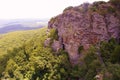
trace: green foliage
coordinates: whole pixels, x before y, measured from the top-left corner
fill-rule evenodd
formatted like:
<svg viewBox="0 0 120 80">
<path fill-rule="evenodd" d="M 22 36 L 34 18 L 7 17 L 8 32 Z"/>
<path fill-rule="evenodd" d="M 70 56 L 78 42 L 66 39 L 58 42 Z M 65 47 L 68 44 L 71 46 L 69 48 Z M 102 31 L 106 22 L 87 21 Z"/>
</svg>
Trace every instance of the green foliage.
<svg viewBox="0 0 120 80">
<path fill-rule="evenodd" d="M 41 29 L 39 33 L 41 33 L 40 35 L 36 34 L 30 39 L 25 42 L 19 47 L 14 48 L 10 51 L 9 49 L 8 52 L 6 55 L 6 57 L 1 57 L 0 62 L 3 64 L 0 64 L 1 75 L 1 79 L 6 79 L 25 80 L 23 79 L 28 80 L 62 80 L 60 79 L 66 80 L 68 78 L 68 74 L 67 73 L 69 64 L 68 57 L 65 51 L 61 50 L 59 55 L 55 55 L 51 48 L 45 48 L 43 42 L 44 44 L 44 40 L 48 37 L 45 33 L 45 30 Z M 55 37 L 51 36 L 52 37 L 54 38 Z M 1 62 L 4 61 L 4 63 Z M 67 77 L 64 77 L 65 76 Z"/>
<path fill-rule="evenodd" d="M 5 70 L 6 64 L 8 60 L 8 58 L 5 54 L 5 56 L 1 56 L 0 59 L 0 78 L 2 76 L 2 72 Z"/>
<path fill-rule="evenodd" d="M 96 53 L 96 48 L 92 46 L 91 47 L 87 53 L 86 54 L 84 58 L 83 59 L 83 64 L 79 65 L 77 65 L 71 68 L 71 72 L 70 75 L 72 80 L 82 79 L 87 80 L 94 80 L 94 76 L 95 77 L 98 71 L 99 73 L 102 69 L 102 64 L 100 62 Z"/>
<path fill-rule="evenodd" d="M 120 63 L 119 65 L 120 61 L 120 45 L 115 41 L 116 40 L 112 38 L 112 40 L 111 38 L 109 42 L 102 42 L 101 45 L 100 49 L 101 51 L 101 56 L 104 61 L 104 62 L 106 66 L 107 74 L 108 75 L 103 78 L 106 80 L 119 80 L 120 78 L 119 73 L 120 75 Z M 106 73 L 105 71 L 104 73 Z"/>
<path fill-rule="evenodd" d="M 116 6 L 120 5 L 120 0 L 110 0 L 109 2 Z"/>
<path fill-rule="evenodd" d="M 119 45 L 117 46 L 116 46 L 111 56 L 111 62 L 116 63 L 116 62 L 119 63 L 120 61 L 120 45 Z"/>
<path fill-rule="evenodd" d="M 53 40 L 55 39 L 56 41 L 58 38 L 57 32 L 54 28 L 50 31 L 50 35 L 47 36 L 45 32 L 46 30 L 46 28 L 41 28 L 43 29 L 33 31 L 23 32 L 21 33 L 17 32 L 13 34 L 9 32 L 9 36 L 4 37 L 0 40 L 1 44 L 5 46 L 5 51 L 1 50 L 4 48 L 0 48 L 2 54 L 0 56 L 0 76 L 1 80 L 7 79 L 12 80 L 69 80 L 69 79 L 73 80 L 77 80 L 81 79 L 86 80 L 95 80 L 95 76 L 99 73 L 103 74 L 104 76 L 103 75 L 104 80 L 120 80 L 120 75 L 119 77 L 120 71 L 120 46 L 116 41 L 116 40 L 112 38 L 110 41 L 106 42 L 101 42 L 100 46 L 96 48 L 95 46 L 91 46 L 89 50 L 85 53 L 81 63 L 77 65 L 71 65 L 69 61 L 68 54 L 65 50 L 61 49 L 59 51 L 57 55 L 55 52 L 54 53 L 50 47 L 44 47 L 44 40 L 49 37 L 50 38 Z M 80 53 L 82 49 L 83 51 L 83 47 L 81 45 L 78 50 Z M 18 38 L 11 36 L 16 34 L 18 34 L 19 35 L 17 36 L 21 38 Z M 15 42 L 8 42 L 12 40 L 13 37 Z M 14 45 L 10 47 L 12 48 L 11 49 L 7 48 L 11 45 Z M 25 37 L 28 35 L 30 38 Z M 8 40 L 8 41 L 6 40 L 7 38 Z M 19 46 L 16 45 L 20 44 L 19 45 Z M 103 60 L 103 62 L 100 61 Z M 26 40 L 21 40 L 24 39 Z M 8 47 L 7 45 L 8 43 Z"/>
<path fill-rule="evenodd" d="M 94 6 L 98 7 L 99 5 L 107 3 L 104 1 L 96 1 L 98 2 L 94 2 L 93 5 Z"/>
<path fill-rule="evenodd" d="M 57 40 L 58 40 L 58 31 L 55 29 L 51 29 L 50 31 L 50 35 L 47 37 L 49 37 L 53 40 L 50 41 Z"/>
<path fill-rule="evenodd" d="M 97 1 L 99 2 L 94 2 L 90 9 L 90 11 L 96 12 L 100 14 L 101 15 L 105 15 L 109 13 L 116 13 L 117 10 L 115 6 L 111 5 L 108 5 L 106 2 L 102 1 Z M 105 6 L 106 4 L 106 8 Z"/>
<path fill-rule="evenodd" d="M 70 6 L 66 8 L 65 8 L 63 12 L 64 12 L 73 8 L 74 7 Z"/>
<path fill-rule="evenodd" d="M 93 61 L 97 59 L 97 55 L 95 53 L 95 48 L 93 47 L 91 47 L 89 51 L 85 57 L 84 60 L 87 65 L 91 64 Z"/>
<path fill-rule="evenodd" d="M 81 78 L 79 79 L 90 80 L 95 80 L 95 76 L 99 73 L 102 73 L 104 75 L 103 78 L 105 80 L 119 80 L 120 78 L 119 74 L 120 74 L 119 72 L 120 70 L 119 71 L 120 63 L 119 65 L 120 61 L 120 54 L 119 56 L 120 50 L 120 46 L 116 41 L 114 38 L 112 38 L 108 41 L 110 42 L 101 42 L 100 47 L 101 48 L 96 48 L 92 46 L 88 51 L 84 58 L 83 59 L 84 64 L 75 66 L 76 67 L 71 68 L 71 75 L 70 73 L 71 79 L 75 80 Z M 103 59 L 103 63 L 102 61 Z M 98 52 L 99 51 L 101 52 Z"/>
<path fill-rule="evenodd" d="M 100 49 L 101 55 L 104 61 L 105 62 L 109 62 L 110 60 L 110 58 L 115 48 L 118 44 L 116 43 L 115 39 L 111 38 L 113 39 L 109 40 L 109 42 L 101 42 Z"/>
<path fill-rule="evenodd" d="M 0 35 L 0 56 L 8 53 L 6 52 L 9 51 L 13 51 L 11 50 L 17 47 L 19 47 L 29 40 L 33 39 L 35 36 L 35 38 L 41 35 L 38 34 L 42 34 L 45 35 L 46 28 L 42 28 L 42 29 L 33 30 L 25 31 L 18 31 L 9 33 L 3 34 Z"/>
<path fill-rule="evenodd" d="M 71 78 L 76 80 L 76 79 L 80 78 L 84 78 L 84 76 L 85 76 L 87 72 L 87 68 L 85 64 L 81 65 L 77 65 L 72 68 L 70 74 Z"/>
<path fill-rule="evenodd" d="M 84 49 L 83 46 L 79 46 L 78 51 L 80 54 L 83 49 Z"/>
<path fill-rule="evenodd" d="M 111 13 L 115 13 L 116 11 L 116 9 L 110 6 L 109 8 L 108 6 L 108 12 Z"/>
<path fill-rule="evenodd" d="M 57 20 L 56 17 L 52 17 L 50 20 L 51 23 L 53 23 Z"/>
<path fill-rule="evenodd" d="M 97 10 L 97 8 L 98 7 L 94 6 L 90 8 L 93 12 L 96 12 Z"/>
<path fill-rule="evenodd" d="M 99 5 L 107 3 L 103 1 L 96 1 L 98 2 L 94 2 L 92 7 L 90 9 L 95 12 L 98 12 L 99 10 Z"/>
<path fill-rule="evenodd" d="M 84 80 L 94 80 L 94 78 L 98 71 L 99 72 L 100 72 L 102 67 L 102 65 L 99 60 L 98 57 L 98 55 L 96 53 L 96 49 L 93 47 L 91 47 L 89 51 L 85 57 L 84 60 L 87 67 L 87 72 L 84 78 L 86 79 Z"/>
<path fill-rule="evenodd" d="M 108 77 L 106 77 L 106 79 L 115 80 L 119 80 L 120 78 L 120 64 L 115 64 L 107 63 L 107 71 L 109 72 L 110 76 Z"/>
</svg>

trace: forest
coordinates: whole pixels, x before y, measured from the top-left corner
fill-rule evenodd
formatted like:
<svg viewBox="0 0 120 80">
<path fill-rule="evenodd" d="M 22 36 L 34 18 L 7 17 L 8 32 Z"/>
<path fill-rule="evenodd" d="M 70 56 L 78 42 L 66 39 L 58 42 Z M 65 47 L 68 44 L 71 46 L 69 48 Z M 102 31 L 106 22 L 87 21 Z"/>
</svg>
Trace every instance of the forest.
<svg viewBox="0 0 120 80">
<path fill-rule="evenodd" d="M 49 23 L 49 28 L 52 28 L 48 30 L 48 27 L 44 27 L 39 29 L 33 30 L 12 32 L 4 34 L 0 34 L 0 80 L 120 80 L 120 40 L 118 40 L 120 37 L 118 35 L 118 39 L 112 37 L 108 40 L 104 41 L 100 41 L 98 44 L 94 44 L 90 46 L 88 50 L 84 50 L 83 46 L 81 46 L 77 49 L 79 53 L 79 54 L 84 53 L 80 59 L 78 60 L 78 64 L 73 65 L 70 61 L 68 52 L 64 49 L 59 49 L 56 53 L 51 46 L 54 41 L 55 40 L 59 40 L 58 32 L 57 29 L 53 28 L 52 27 L 56 26 L 61 27 L 61 25 L 62 21 L 58 21 L 63 19 L 65 18 L 56 18 L 57 20 L 54 20 L 54 17 L 51 22 L 52 24 Z M 116 16 L 120 17 L 119 13 L 120 13 L 119 9 L 120 7 L 120 0 L 110 0 L 108 3 L 112 4 L 113 7 L 110 7 L 105 10 L 96 8 L 100 7 L 99 4 L 104 4 L 104 2 L 98 2 L 93 4 L 96 5 L 89 9 L 91 13 L 91 9 L 94 14 L 96 12 L 100 14 L 105 17 L 105 15 L 109 13 L 113 15 L 113 17 L 112 15 L 113 20 L 120 20 L 116 18 Z M 67 31 L 67 28 L 69 32 L 68 32 L 67 36 L 63 34 L 63 38 L 67 38 L 71 31 L 71 33 L 75 33 L 76 31 L 72 32 L 72 31 L 75 27 L 74 26 L 69 28 L 68 23 L 64 23 L 68 25 L 66 29 Z M 118 27 L 120 30 L 120 26 L 113 25 L 112 26 L 113 22 L 108 22 L 108 24 L 112 23 L 111 25 L 107 26 L 108 25 L 105 26 L 114 28 Z M 50 43 L 46 47 L 44 43 L 44 42 L 49 38 L 50 39 Z M 114 32 L 109 33 L 109 35 L 118 31 L 118 34 L 120 34 L 120 33 L 119 29 Z M 99 30 L 104 29 L 106 28 L 100 28 L 103 26 L 99 26 Z M 79 11 L 77 10 L 75 8 L 75 11 L 69 11 L 71 12 Z M 98 19 L 98 24 L 101 23 Z M 57 23 L 57 21 L 61 24 L 55 24 L 56 23 Z M 75 20 L 71 20 L 74 22 L 75 24 Z M 81 33 L 79 34 L 75 34 L 78 35 L 83 34 Z M 68 11 L 66 10 L 63 14 Z M 113 13 L 116 11 L 116 14 Z M 69 19 L 70 18 L 66 19 L 68 21 Z M 64 28 L 60 28 L 62 29 L 61 32 Z M 78 22 L 79 24 L 79 20 L 78 18 Z M 105 7 L 107 6 L 102 5 Z M 118 24 L 116 25 L 120 25 L 120 24 Z M 115 34 L 111 35 L 114 36 L 114 35 Z M 72 21 L 71 24 L 72 26 Z M 68 41 L 70 40 L 69 38 Z"/>
<path fill-rule="evenodd" d="M 91 46 L 91 47 L 88 51 L 84 56 L 82 65 L 77 65 L 73 66 L 70 62 L 66 51 L 62 50 L 59 50 L 59 53 L 54 52 L 50 46 L 46 47 L 44 45 L 44 40 L 50 37 L 53 38 L 50 40 L 53 40 L 57 38 L 57 35 L 55 30 L 51 30 L 49 35 L 46 34 L 46 32 L 47 28 L 41 28 L 43 29 L 28 31 L 16 32 L 10 33 L 3 35 L 0 43 L 4 45 L 5 46 L 4 49 L 2 48 L 0 48 L 1 52 L 0 59 L 0 76 L 1 80 L 70 80 L 77 80 L 80 78 L 84 80 L 96 80 L 95 78 L 96 74 L 102 74 L 104 78 L 104 80 L 119 80 L 120 78 L 119 74 L 120 74 L 120 49 L 120 44 L 116 42 L 117 41 L 113 38 L 108 42 L 101 42 L 99 46 L 101 47 L 97 48 L 96 45 Z M 102 53 L 100 54 L 102 55 L 97 55 L 98 52 Z M 7 52 L 3 50 L 6 49 L 8 51 Z M 80 51 L 82 51 L 82 48 L 80 48 Z M 8 48 L 11 46 L 11 49 Z M 6 44 L 3 43 L 7 42 L 6 43 Z M 12 36 L 15 35 L 17 36 Z"/>
</svg>

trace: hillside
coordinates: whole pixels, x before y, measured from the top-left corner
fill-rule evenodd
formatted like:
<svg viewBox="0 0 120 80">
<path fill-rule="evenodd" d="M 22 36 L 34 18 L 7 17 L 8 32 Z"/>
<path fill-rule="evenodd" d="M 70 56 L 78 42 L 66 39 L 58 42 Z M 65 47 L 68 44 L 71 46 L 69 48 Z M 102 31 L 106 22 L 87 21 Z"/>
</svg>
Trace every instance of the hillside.
<svg viewBox="0 0 120 80">
<path fill-rule="evenodd" d="M 29 30 L 38 29 L 44 26 L 34 27 L 26 27 L 20 24 L 15 24 L 17 25 L 9 25 L 2 28 L 0 28 L 0 34 L 11 32 L 16 31 L 25 30 Z"/>
<path fill-rule="evenodd" d="M 18 31 L 0 35 L 0 55 L 0 79 L 3 80 L 120 80 L 120 9 L 119 11 L 120 5 L 120 0 L 111 0 L 109 2 L 105 2 L 101 1 L 92 3 L 94 4 L 85 3 L 81 5 L 74 7 L 69 7 L 64 10 L 63 13 L 51 19 L 48 24 L 48 28 L 43 28 L 34 30 L 26 31 Z"/>
<path fill-rule="evenodd" d="M 18 31 L 5 34 L 1 35 L 0 35 L 1 37 L 0 42 L 1 46 L 0 51 L 1 52 L 0 59 L 0 79 L 2 80 L 7 79 L 14 80 L 18 79 L 19 80 L 49 80 L 61 80 L 62 78 L 62 76 L 66 75 L 65 68 L 65 67 L 69 66 L 69 63 L 66 52 L 62 51 L 61 54 L 57 55 L 53 51 L 50 47 L 45 47 L 44 44 L 45 39 L 46 39 L 50 36 L 54 36 L 52 35 L 47 35 L 46 32 L 47 28 L 41 28 L 41 29 L 26 31 Z M 63 64 L 64 66 L 64 67 L 62 66 Z M 65 64 L 66 63 L 68 64 Z"/>
<path fill-rule="evenodd" d="M 0 37 L 0 55 L 6 54 L 8 50 L 10 50 L 14 48 L 15 46 L 16 48 L 21 46 L 22 45 L 28 40 L 30 40 L 34 38 L 35 37 L 40 36 L 38 35 L 42 33 L 43 35 L 43 32 L 41 32 L 41 29 L 36 29 L 38 30 L 34 30 L 22 31 L 18 31 L 5 34 L 1 34 Z M 43 29 L 42 29 L 43 31 L 45 30 Z"/>
<path fill-rule="evenodd" d="M 53 45 L 56 41 L 58 37 L 55 29 L 51 29 L 48 34 L 48 32 L 47 28 L 43 28 L 36 30 L 24 31 L 20 31 L 9 33 L 2 35 L 1 34 L 1 39 L 0 43 L 1 43 L 5 46 L 4 48 L 5 50 L 0 51 L 1 52 L 0 59 L 0 76 L 1 80 L 7 79 L 14 80 L 18 79 L 19 80 L 70 80 L 79 80 L 77 79 L 86 80 L 96 80 L 95 77 L 96 76 L 103 78 L 107 80 L 119 80 L 120 78 L 119 74 L 120 72 L 120 64 L 119 66 L 120 59 L 119 61 L 120 44 L 119 44 L 114 40 L 116 39 L 112 39 L 108 42 L 101 42 L 100 49 L 94 46 L 91 46 L 84 56 L 84 57 L 81 64 L 81 59 L 79 60 L 80 62 L 80 64 L 76 65 L 72 65 L 70 62 L 67 54 L 69 54 L 63 49 L 57 51 L 56 53 L 54 49 L 50 48 L 55 46 L 55 48 L 59 45 Z M 100 52 L 102 54 L 98 56 L 99 55 L 95 54 Z M 83 52 L 82 46 L 79 50 Z M 50 37 L 52 39 L 49 41 Z M 44 43 L 47 41 L 47 44 Z M 104 74 L 104 78 L 103 76 Z"/>
<path fill-rule="evenodd" d="M 43 20 L 35 19 L 36 20 L 32 19 L 29 20 L 25 19 L 14 19 L 16 20 L 12 19 L 14 20 L 0 20 L 0 34 L 6 33 L 14 31 L 27 30 L 29 30 L 38 29 L 42 27 L 47 26 L 47 20 Z"/>
</svg>

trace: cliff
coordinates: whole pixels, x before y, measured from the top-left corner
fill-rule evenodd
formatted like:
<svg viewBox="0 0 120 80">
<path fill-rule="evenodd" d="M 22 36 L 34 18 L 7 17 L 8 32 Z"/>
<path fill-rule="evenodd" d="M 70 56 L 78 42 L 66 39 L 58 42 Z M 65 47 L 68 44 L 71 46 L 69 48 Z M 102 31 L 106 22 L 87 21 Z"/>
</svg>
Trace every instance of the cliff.
<svg viewBox="0 0 120 80">
<path fill-rule="evenodd" d="M 119 5 L 115 5 L 111 2 L 105 2 L 99 1 L 101 2 L 94 2 L 93 4 L 85 3 L 79 6 L 73 7 L 69 7 L 64 10 L 63 13 L 53 18 L 49 21 L 48 28 L 51 29 L 53 28 L 57 30 L 59 39 L 58 40 L 56 44 L 55 42 L 57 41 L 54 41 L 52 45 L 59 45 L 53 48 L 57 48 L 57 50 L 61 48 L 65 49 L 68 53 L 71 63 L 76 64 L 79 58 L 82 57 L 82 53 L 80 53 L 79 48 L 82 46 L 85 52 L 91 45 L 95 45 L 100 43 L 102 41 L 109 41 L 109 39 L 114 38 L 119 42 L 120 40 L 120 13 L 119 9 L 120 7 Z"/>
</svg>

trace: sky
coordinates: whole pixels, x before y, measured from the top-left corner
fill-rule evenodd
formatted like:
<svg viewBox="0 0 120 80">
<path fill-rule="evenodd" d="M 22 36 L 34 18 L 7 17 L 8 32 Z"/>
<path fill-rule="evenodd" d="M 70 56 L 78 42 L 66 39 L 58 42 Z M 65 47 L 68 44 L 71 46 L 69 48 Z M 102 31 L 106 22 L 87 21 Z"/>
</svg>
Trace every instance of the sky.
<svg viewBox="0 0 120 80">
<path fill-rule="evenodd" d="M 77 6 L 85 2 L 87 2 L 91 3 L 95 1 L 100 1 L 98 0 L 0 0 L 0 19 L 37 19 L 35 18 L 40 19 L 50 19 L 50 18 L 62 13 L 62 12 L 66 7 L 71 6 Z M 103 1 L 109 1 L 107 0 L 100 0 Z"/>
</svg>

